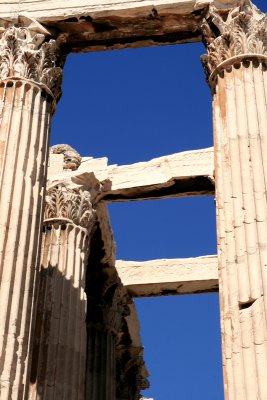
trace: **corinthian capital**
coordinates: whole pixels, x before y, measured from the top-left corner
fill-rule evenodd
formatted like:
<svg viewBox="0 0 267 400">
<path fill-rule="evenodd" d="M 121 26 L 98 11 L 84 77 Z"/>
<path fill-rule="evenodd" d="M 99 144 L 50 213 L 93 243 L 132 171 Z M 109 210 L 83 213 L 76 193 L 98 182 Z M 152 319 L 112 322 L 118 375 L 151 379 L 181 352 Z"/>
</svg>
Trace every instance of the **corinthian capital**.
<svg viewBox="0 0 267 400">
<path fill-rule="evenodd" d="M 40 29 L 41 25 L 37 23 L 39 29 L 36 29 L 36 25 L 27 27 L 19 27 L 13 26 L 7 29 L 0 28 L 0 79 L 3 80 L 9 78 L 23 78 L 35 81 L 49 91 L 56 100 L 61 94 L 62 68 L 62 64 L 57 45 L 54 39 L 47 39 L 47 31 Z"/>
<path fill-rule="evenodd" d="M 265 60 L 267 65 L 267 16 L 259 10 L 249 1 L 245 1 L 244 5 L 231 10 L 227 16 L 221 14 L 215 9 L 211 9 L 208 16 L 203 22 L 202 27 L 203 41 L 207 49 L 208 54 L 202 57 L 202 61 L 208 77 L 221 67 L 226 67 L 230 65 L 237 64 L 246 59 L 250 61 L 256 59 L 260 61 Z"/>
<path fill-rule="evenodd" d="M 44 223 L 53 223 L 54 221 L 58 221 L 68 223 L 72 223 L 88 230 L 92 227 L 95 221 L 95 213 L 92 206 L 90 192 L 79 188 L 69 188 L 62 184 L 58 184 L 50 188 L 47 191 L 45 206 L 44 219 Z"/>
</svg>

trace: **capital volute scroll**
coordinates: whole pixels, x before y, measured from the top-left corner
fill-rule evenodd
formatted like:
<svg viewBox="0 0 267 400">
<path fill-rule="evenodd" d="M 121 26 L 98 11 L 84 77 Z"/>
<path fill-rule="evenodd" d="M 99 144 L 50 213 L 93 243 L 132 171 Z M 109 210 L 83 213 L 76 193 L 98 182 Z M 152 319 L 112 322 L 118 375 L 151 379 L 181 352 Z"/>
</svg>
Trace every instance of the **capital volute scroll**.
<svg viewBox="0 0 267 400">
<path fill-rule="evenodd" d="M 230 72 L 232 68 L 239 68 L 242 63 L 247 67 L 251 62 L 256 65 L 262 64 L 265 70 L 267 67 L 267 15 L 258 10 L 249 0 L 245 0 L 241 6 L 232 9 L 226 16 L 211 6 L 208 13 L 201 26 L 203 42 L 207 49 L 207 55 L 202 56 L 202 63 L 210 86 L 213 87 L 218 74 L 223 74 L 225 70 Z"/>
<path fill-rule="evenodd" d="M 58 100 L 61 95 L 62 69 L 64 62 L 64 58 L 60 53 L 59 47 L 56 38 L 52 38 L 50 32 L 35 20 L 25 17 L 19 20 L 16 25 L 13 25 L 6 28 L 0 23 L 0 80 L 15 79 L 23 79 L 31 81 L 40 86 L 51 95 L 54 100 Z"/>
</svg>

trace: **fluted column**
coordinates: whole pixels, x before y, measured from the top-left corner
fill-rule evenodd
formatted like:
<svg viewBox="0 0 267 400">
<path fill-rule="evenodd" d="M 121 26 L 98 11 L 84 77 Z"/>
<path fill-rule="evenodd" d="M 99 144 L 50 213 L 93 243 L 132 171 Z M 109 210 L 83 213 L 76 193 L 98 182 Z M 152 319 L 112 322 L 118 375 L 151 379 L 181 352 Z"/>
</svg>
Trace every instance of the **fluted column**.
<svg viewBox="0 0 267 400">
<path fill-rule="evenodd" d="M 87 282 L 86 289 L 88 301 L 87 316 L 87 351 L 86 374 L 86 400 L 116 400 L 117 373 L 116 368 L 116 348 L 120 331 L 122 327 L 123 317 L 129 314 L 129 309 L 127 305 L 127 298 L 114 267 L 109 265 L 103 261 L 104 252 L 102 246 L 101 234 L 98 223 L 91 244 L 91 251 L 88 263 L 87 272 Z"/>
<path fill-rule="evenodd" d="M 150 387 L 147 379 L 148 373 L 145 366 L 143 358 L 143 347 L 134 343 L 126 318 L 130 316 L 130 307 L 131 301 L 115 272 L 112 279 L 106 282 L 102 278 L 108 275 L 108 271 L 100 263 L 99 267 L 100 273 L 97 280 L 88 279 L 92 282 L 87 285 L 88 294 L 87 326 L 87 341 L 86 400 L 138 400 L 140 397 L 140 391 Z M 93 296 L 88 295 L 92 293 L 90 287 L 95 286 L 99 295 Z M 138 330 L 138 324 L 136 320 L 130 325 L 134 327 L 135 335 Z M 88 268 L 92 267 L 89 262 Z"/>
<path fill-rule="evenodd" d="M 88 335 L 87 354 L 86 385 L 86 400 L 116 400 L 116 345 L 118 332 L 122 318 L 121 311 L 116 303 L 113 303 L 111 299 L 103 299 L 103 301 L 97 304 L 90 298 L 88 300 L 87 335 Z"/>
<path fill-rule="evenodd" d="M 225 398 L 231 400 L 267 400 L 267 260 L 267 200 L 266 196 L 267 170 L 267 17 L 247 1 L 245 5 L 231 11 L 226 19 L 221 17 L 217 11 L 213 9 L 202 27 L 204 40 L 209 54 L 202 58 L 213 93 L 214 142 L 218 248 L 219 266 L 219 277 L 225 394 Z"/>
<path fill-rule="evenodd" d="M 39 288 L 37 299 L 37 312 L 32 361 L 30 399 L 39 399 L 84 400 L 85 392 L 86 326 L 85 266 L 87 261 L 91 231 L 95 221 L 95 214 L 92 206 L 90 193 L 80 188 L 69 188 L 61 184 L 59 184 L 47 190 L 44 220 Z"/>
<path fill-rule="evenodd" d="M 13 27 L 8 29 L 0 28 L 0 207 L 1 213 L 0 236 L 0 399 L 24 399 L 28 375 L 28 363 L 30 359 L 29 342 L 33 304 L 35 273 L 38 262 L 38 254 L 42 216 L 42 209 L 46 176 L 47 155 L 50 121 L 55 101 L 60 92 L 61 70 L 58 66 L 58 58 L 56 42 L 48 38 L 48 32 L 37 23 L 29 21 L 30 28 Z"/>
<path fill-rule="evenodd" d="M 101 326 L 97 326 L 89 322 L 87 330 L 88 339 L 87 350 L 87 361 L 86 384 L 86 400 L 116 400 L 116 361 L 115 357 L 116 345 L 116 334 L 105 327 Z"/>
</svg>

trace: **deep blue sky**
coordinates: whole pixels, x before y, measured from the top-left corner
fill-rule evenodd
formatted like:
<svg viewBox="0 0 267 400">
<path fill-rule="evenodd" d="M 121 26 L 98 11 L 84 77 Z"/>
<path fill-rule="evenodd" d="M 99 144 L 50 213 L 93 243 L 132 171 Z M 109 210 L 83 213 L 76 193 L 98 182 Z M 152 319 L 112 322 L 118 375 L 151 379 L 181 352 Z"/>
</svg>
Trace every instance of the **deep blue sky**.
<svg viewBox="0 0 267 400">
<path fill-rule="evenodd" d="M 53 120 L 51 144 L 68 143 L 79 151 L 83 156 L 108 157 L 109 163 L 128 164 L 182 151 L 212 146 L 211 96 L 201 67 L 200 56 L 206 51 L 201 43 L 184 45 L 73 55 L 68 56 L 64 74 L 63 95 Z M 218 298 L 216 294 L 141 299 L 135 300 L 139 315 L 147 366 L 150 371 L 151 388 L 143 394 L 147 397 L 152 397 L 156 400 L 180 399 L 185 400 L 223 400 Z M 214 198 L 190 198 L 110 204 L 109 210 L 117 246 L 117 259 L 142 260 L 196 256 L 216 253 L 216 236 Z M 267 11 L 266 0 L 260 0 L 255 2 L 263 11 Z"/>
</svg>

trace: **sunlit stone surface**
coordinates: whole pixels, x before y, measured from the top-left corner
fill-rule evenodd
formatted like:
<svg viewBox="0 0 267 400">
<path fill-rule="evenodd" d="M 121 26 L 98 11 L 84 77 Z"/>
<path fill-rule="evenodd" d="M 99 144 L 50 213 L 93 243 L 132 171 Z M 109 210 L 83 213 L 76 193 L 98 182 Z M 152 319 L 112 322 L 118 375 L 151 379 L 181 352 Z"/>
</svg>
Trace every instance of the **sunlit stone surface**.
<svg viewBox="0 0 267 400">
<path fill-rule="evenodd" d="M 144 361 L 139 324 L 132 298 L 136 297 L 220 291 L 225 400 L 267 400 L 267 268 L 267 203 L 266 199 L 267 163 L 267 18 L 247 0 L 186 0 L 104 1 L 60 0 L 56 2 L 23 0 L 0 1 L 0 278 L 0 400 L 74 399 L 81 400 L 139 400 L 141 390 L 148 388 L 148 373 Z M 204 41 L 208 53 L 201 59 L 213 96 L 214 148 L 184 152 L 130 165 L 108 165 L 107 160 L 81 156 L 67 144 L 60 144 L 48 150 L 50 120 L 61 94 L 62 67 L 67 53 L 192 42 Z M 107 202 L 125 201 L 206 195 L 212 195 L 216 193 L 218 255 L 191 259 L 153 260 L 145 262 L 116 260 L 115 244 L 106 206 Z"/>
</svg>

